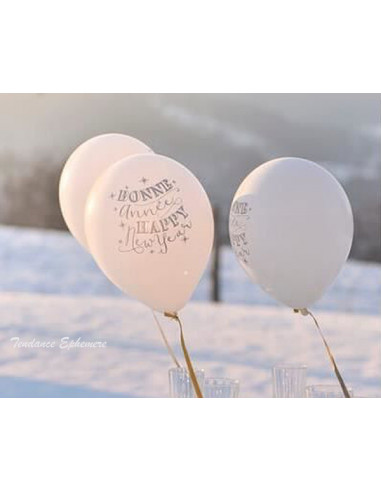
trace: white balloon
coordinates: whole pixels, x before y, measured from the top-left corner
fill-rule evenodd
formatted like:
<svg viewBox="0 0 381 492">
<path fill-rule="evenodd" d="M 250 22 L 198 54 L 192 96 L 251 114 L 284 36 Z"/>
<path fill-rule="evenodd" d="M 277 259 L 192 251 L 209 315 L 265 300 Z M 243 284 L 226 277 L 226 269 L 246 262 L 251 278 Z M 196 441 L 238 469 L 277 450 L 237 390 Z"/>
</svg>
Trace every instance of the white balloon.
<svg viewBox="0 0 381 492">
<path fill-rule="evenodd" d="M 298 158 L 279 158 L 261 165 L 248 175 L 241 184 L 236 193 L 231 206 L 229 228 L 231 243 L 237 257 L 249 276 L 274 298 L 288 306 L 297 309 L 306 308 L 319 299 L 327 288 L 334 280 L 348 256 L 353 238 L 353 215 L 347 195 L 336 179 L 327 171 L 320 166 L 310 161 Z"/>
<path fill-rule="evenodd" d="M 146 153 L 150 151 L 149 147 L 135 138 L 126 135 L 118 134 L 106 134 L 93 137 L 82 144 L 71 154 L 64 167 L 61 176 L 59 186 L 59 200 L 62 213 L 69 230 L 82 246 L 86 249 L 88 249 L 84 228 L 84 213 L 87 196 L 96 180 L 108 167 L 124 157 L 142 153 Z"/>
<path fill-rule="evenodd" d="M 214 232 L 213 212 L 206 193 L 197 178 L 181 164 L 167 157 L 153 154 L 146 154 L 123 159 L 109 168 L 98 180 L 91 191 L 86 205 L 85 220 L 86 235 L 91 252 L 99 266 L 108 278 L 122 290 L 157 311 L 175 313 L 186 304 L 204 271 L 212 248 Z"/>
</svg>

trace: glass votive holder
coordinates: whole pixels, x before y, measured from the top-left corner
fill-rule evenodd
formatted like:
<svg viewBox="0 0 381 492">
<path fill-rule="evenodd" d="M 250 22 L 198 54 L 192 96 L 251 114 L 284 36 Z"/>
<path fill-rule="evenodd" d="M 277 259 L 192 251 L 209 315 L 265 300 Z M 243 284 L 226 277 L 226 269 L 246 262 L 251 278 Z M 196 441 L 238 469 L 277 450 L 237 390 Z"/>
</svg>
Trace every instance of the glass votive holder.
<svg viewBox="0 0 381 492">
<path fill-rule="evenodd" d="M 273 397 L 278 398 L 305 398 L 307 365 L 290 365 L 284 364 L 282 365 L 275 365 L 272 370 L 273 392 Z"/>
<path fill-rule="evenodd" d="M 341 387 L 339 384 L 319 384 L 317 385 L 311 385 L 306 388 L 306 398 L 343 398 L 345 397 Z M 353 397 L 353 391 L 351 388 L 347 387 L 350 397 Z"/>
<path fill-rule="evenodd" d="M 205 378 L 203 396 L 206 398 L 238 398 L 239 394 L 239 381 L 234 379 L 226 378 Z"/>
<path fill-rule="evenodd" d="M 186 368 L 179 367 L 175 367 L 168 370 L 169 382 L 170 398 L 196 398 L 196 396 L 189 373 Z M 203 393 L 204 383 L 204 370 L 195 370 L 195 374 L 202 393 Z"/>
</svg>

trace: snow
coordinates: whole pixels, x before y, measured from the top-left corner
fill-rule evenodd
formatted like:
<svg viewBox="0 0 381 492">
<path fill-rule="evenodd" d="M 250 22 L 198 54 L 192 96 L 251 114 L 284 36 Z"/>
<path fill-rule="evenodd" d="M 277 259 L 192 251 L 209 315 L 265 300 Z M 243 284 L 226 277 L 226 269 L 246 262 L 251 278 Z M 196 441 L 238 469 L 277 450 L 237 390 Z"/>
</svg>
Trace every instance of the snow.
<svg viewBox="0 0 381 492">
<path fill-rule="evenodd" d="M 167 371 L 171 364 L 149 309 L 137 302 L 130 300 L 110 284 L 99 271 L 88 253 L 81 249 L 68 233 L 6 227 L 0 227 L 0 396 L 74 397 L 168 397 Z M 222 296 L 225 303 L 215 304 L 207 302 L 210 287 L 207 274 L 197 290 L 195 298 L 204 302 L 192 302 L 181 313 L 188 347 L 197 367 L 205 369 L 207 375 L 232 377 L 241 380 L 241 397 L 271 397 L 271 366 L 277 363 L 304 363 L 308 365 L 308 384 L 335 382 L 324 348 L 312 321 L 276 304 L 247 280 L 228 248 L 224 248 L 222 254 Z M 381 397 L 380 306 L 380 266 L 350 261 L 343 270 L 338 280 L 314 310 L 334 352 L 341 371 L 348 385 L 352 387 L 356 396 Z M 104 348 L 59 348 L 62 337 L 67 337 L 74 342 L 80 337 L 85 342 L 107 342 Z M 178 328 L 175 322 L 162 318 L 164 328 L 177 353 L 181 359 Z M 19 341 L 54 342 L 54 348 L 15 348 L 12 337 L 19 337 Z"/>
<path fill-rule="evenodd" d="M 0 299 L 1 326 L 0 371 L 0 391 L 3 396 L 109 396 L 168 397 L 167 371 L 171 365 L 150 311 L 139 303 L 110 297 L 80 297 L 11 293 L 2 295 Z M 232 377 L 241 380 L 241 397 L 271 397 L 271 366 L 276 363 L 306 363 L 309 368 L 309 384 L 335 382 L 324 349 L 311 320 L 294 314 L 290 310 L 265 306 L 255 307 L 191 303 L 182 314 L 187 343 L 196 367 L 205 369 L 207 375 L 219 377 Z M 320 312 L 319 319 L 331 344 L 344 377 L 357 396 L 381 396 L 379 334 L 379 322 L 376 316 Z M 105 348 L 84 348 L 60 349 L 59 345 L 63 336 L 74 340 L 108 342 Z M 162 318 L 162 324 L 180 359 L 179 330 L 175 322 Z M 56 341 L 55 348 L 14 348 L 13 336 L 21 340 Z"/>
<path fill-rule="evenodd" d="M 100 271 L 90 255 L 67 232 L 0 226 L 0 266 L 1 270 L 0 291 L 11 292 L 28 292 L 75 295 L 114 296 L 127 297 L 110 283 Z M 381 314 L 381 265 L 350 260 L 344 267 L 336 281 L 314 308 L 318 309 L 371 314 Z M 279 304 L 262 291 L 257 285 L 253 285 L 237 262 L 230 248 L 224 246 L 221 250 L 221 300 L 228 303 L 241 304 L 279 306 Z M 211 290 L 209 269 L 208 268 L 192 298 L 198 301 L 207 301 Z"/>
</svg>

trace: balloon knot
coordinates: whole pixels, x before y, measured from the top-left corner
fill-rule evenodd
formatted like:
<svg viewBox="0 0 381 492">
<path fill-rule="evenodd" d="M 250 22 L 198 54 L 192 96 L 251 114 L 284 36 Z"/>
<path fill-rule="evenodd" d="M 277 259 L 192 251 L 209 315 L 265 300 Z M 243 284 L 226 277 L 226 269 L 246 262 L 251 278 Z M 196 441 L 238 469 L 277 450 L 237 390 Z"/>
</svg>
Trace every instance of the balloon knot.
<svg viewBox="0 0 381 492">
<path fill-rule="evenodd" d="M 168 318 L 177 320 L 178 318 L 178 317 L 177 313 L 173 312 L 164 312 L 164 316 L 168 317 Z"/>
<path fill-rule="evenodd" d="M 306 308 L 298 309 L 294 308 L 296 309 L 293 309 L 294 313 L 299 313 L 303 315 L 303 316 L 307 316 L 309 313 L 307 309 Z"/>
</svg>

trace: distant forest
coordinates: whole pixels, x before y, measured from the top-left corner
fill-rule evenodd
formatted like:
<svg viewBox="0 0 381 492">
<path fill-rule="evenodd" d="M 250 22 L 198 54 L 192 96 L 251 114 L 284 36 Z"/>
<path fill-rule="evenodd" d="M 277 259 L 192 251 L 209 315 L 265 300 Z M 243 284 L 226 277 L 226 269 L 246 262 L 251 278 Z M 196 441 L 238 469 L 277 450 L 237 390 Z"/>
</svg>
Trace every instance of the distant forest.
<svg viewBox="0 0 381 492">
<path fill-rule="evenodd" d="M 156 152 L 173 157 L 191 169 L 203 184 L 219 214 L 220 236 L 224 242 L 228 242 L 227 225 L 228 210 L 235 191 L 241 181 L 253 168 L 270 159 L 283 156 L 303 157 L 318 162 L 336 175 L 349 195 L 355 218 L 355 237 L 351 255 L 355 259 L 381 262 L 381 188 L 380 127 L 368 123 L 366 110 L 362 112 L 361 99 L 355 99 L 355 104 L 350 106 L 351 98 L 332 95 L 331 99 L 305 95 L 299 99 L 295 96 L 247 95 L 184 95 L 180 94 L 132 95 L 29 95 L 30 99 L 15 99 L 16 112 L 8 99 L 0 116 L 0 223 L 22 226 L 65 229 L 58 205 L 58 181 L 63 164 L 72 151 L 80 142 L 100 133 L 117 132 L 133 135 L 148 144 Z M 25 145 L 27 135 L 31 150 L 21 152 L 16 144 L 9 144 L 10 138 Z M 24 127 L 20 127 L 20 119 L 17 113 L 26 113 Z M 46 146 L 32 139 L 45 138 Z M 374 101 L 365 98 L 366 108 Z M 352 114 L 345 113 L 347 106 L 352 108 Z M 50 123 L 54 115 L 55 127 Z"/>
<path fill-rule="evenodd" d="M 0 219 L 3 224 L 56 229 L 67 229 L 61 215 L 58 202 L 58 185 L 61 168 L 61 164 L 52 165 L 49 159 L 38 161 L 33 164 L 16 162 L 9 156 L 0 156 L 0 169 L 5 168 L 4 163 L 7 162 L 8 173 L 3 173 L 0 190 Z M 344 185 L 352 205 L 355 221 L 355 236 L 351 254 L 351 257 L 361 260 L 381 262 L 381 229 L 380 225 L 381 211 L 381 190 L 379 181 L 359 177 L 349 179 Z M 213 205 L 219 208 L 219 235 L 225 244 L 228 240 L 227 224 L 229 207 L 232 195 L 226 194 L 222 197 L 212 194 Z M 20 173 L 14 171 L 20 167 L 29 171 Z"/>
</svg>

